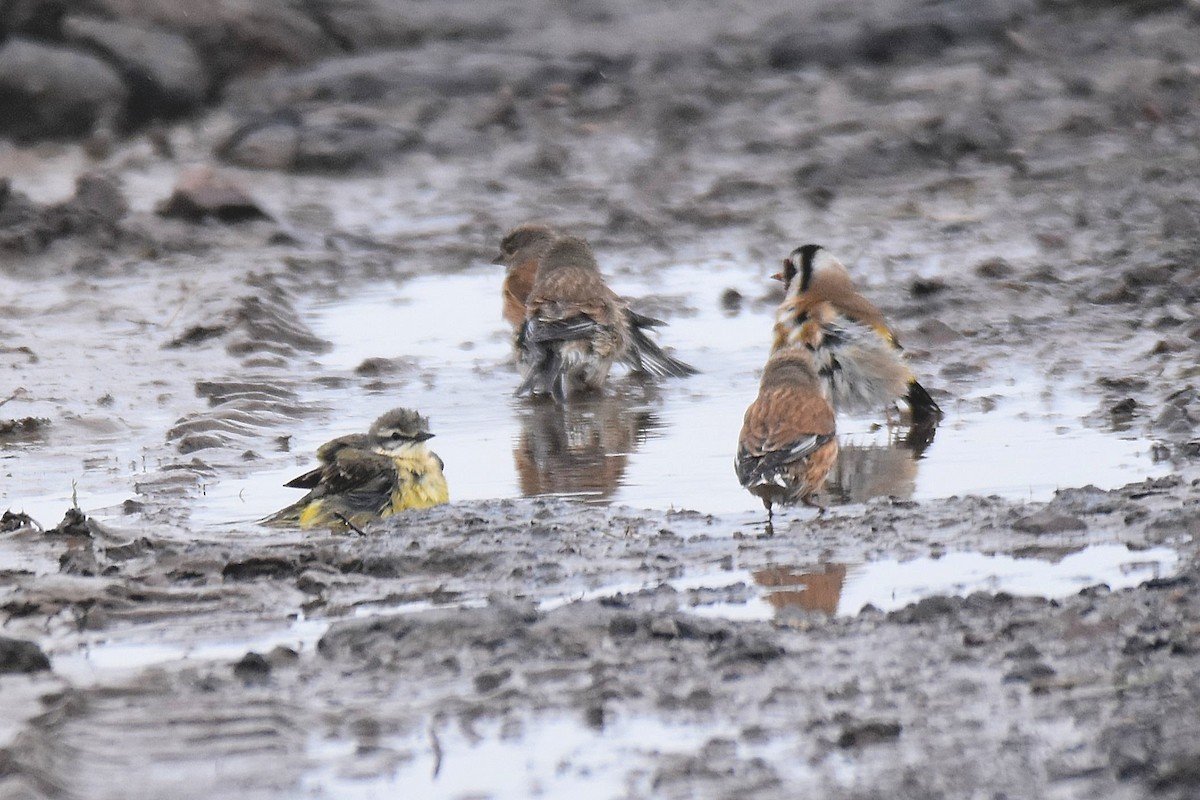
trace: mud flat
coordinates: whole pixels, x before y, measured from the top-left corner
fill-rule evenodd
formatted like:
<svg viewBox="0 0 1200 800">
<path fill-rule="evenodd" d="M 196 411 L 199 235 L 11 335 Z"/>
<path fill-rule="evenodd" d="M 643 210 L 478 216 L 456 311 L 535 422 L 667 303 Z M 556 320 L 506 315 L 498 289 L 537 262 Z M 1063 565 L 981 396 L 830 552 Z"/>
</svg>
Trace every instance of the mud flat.
<svg viewBox="0 0 1200 800">
<path fill-rule="evenodd" d="M 441 3 L 437 14 L 362 3 L 263 4 L 252 21 L 219 3 L 188 17 L 154 3 L 96 1 L 77 9 L 13 7 L 0 48 L 9 112 L 20 110 L 21 87 L 58 86 L 0 149 L 0 507 L 0 785 L 0 797 L 797 797 L 1194 797 L 1200 794 L 1200 494 L 1200 314 L 1200 11 L 1187 2 L 884 4 L 865 16 L 832 4 L 757 6 L 735 16 L 688 1 L 662 10 L 611 0 L 578 5 Z M 888 314 L 947 417 L 932 441 L 851 419 L 829 512 L 790 511 L 766 537 L 761 512 L 732 477 L 732 440 L 765 353 L 778 259 L 805 240 L 837 251 Z M 669 324 L 660 335 L 703 374 L 654 386 L 621 377 L 606 397 L 565 414 L 516 400 L 492 257 L 502 231 L 526 219 L 548 219 L 589 237 L 613 283 Z M 281 483 L 311 464 L 314 447 L 396 405 L 415 405 L 432 417 L 455 503 L 381 522 L 359 537 L 263 528 L 255 520 L 295 498 Z M 92 72 L 68 93 L 64 80 L 83 60 Z"/>
</svg>

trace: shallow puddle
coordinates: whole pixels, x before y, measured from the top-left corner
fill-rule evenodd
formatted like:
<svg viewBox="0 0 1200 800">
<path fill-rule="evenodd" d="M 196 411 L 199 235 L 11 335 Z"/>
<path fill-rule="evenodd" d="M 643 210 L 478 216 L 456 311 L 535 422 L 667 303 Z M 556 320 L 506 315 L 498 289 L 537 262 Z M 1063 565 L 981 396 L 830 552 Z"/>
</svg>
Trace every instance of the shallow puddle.
<svg viewBox="0 0 1200 800">
<path fill-rule="evenodd" d="M 969 552 L 950 552 L 936 558 L 926 557 L 907 561 L 883 560 L 854 564 L 829 563 L 810 566 L 780 566 L 691 577 L 671 584 L 675 589 L 689 593 L 696 613 L 739 619 L 769 619 L 797 612 L 818 612 L 830 615 L 853 616 L 869 605 L 888 612 L 931 596 L 965 596 L 978 591 L 1050 598 L 1066 597 L 1090 586 L 1104 584 L 1114 591 L 1137 586 L 1149 579 L 1171 575 L 1178 565 L 1178 552 L 1165 546 L 1134 551 L 1121 544 L 1087 546 L 1056 561 Z M 736 600 L 714 599 L 709 591 L 721 587 L 743 587 Z"/>
<path fill-rule="evenodd" d="M 1104 584 L 1114 591 L 1139 585 L 1148 579 L 1170 576 L 1178 566 L 1178 552 L 1164 546 L 1135 551 L 1117 543 L 1088 546 L 1054 560 L 959 552 L 905 561 L 883 560 L 861 563 L 827 563 L 808 566 L 784 565 L 753 569 L 738 568 L 672 579 L 665 584 L 683 595 L 680 602 L 693 613 L 738 620 L 784 620 L 795 614 L 856 615 L 868 604 L 886 612 L 934 595 L 964 596 L 979 591 L 1051 598 L 1070 596 L 1084 588 Z M 207 626 L 167 623 L 67 637 L 49 651 L 56 672 L 83 683 L 105 676 L 178 661 L 235 663 L 249 651 L 266 654 L 279 645 L 300 653 L 311 652 L 335 619 L 299 615 L 282 626 L 269 619 L 254 618 L 247 631 L 246 620 L 218 616 Z M 486 605 L 484 597 L 458 597 L 452 602 L 419 601 L 360 605 L 350 614 L 354 618 L 420 613 L 442 607 L 480 607 Z M 573 602 L 610 598 L 657 588 L 661 585 L 629 582 L 563 596 L 543 598 L 538 607 L 544 613 Z"/>
<path fill-rule="evenodd" d="M 265 655 L 277 646 L 289 648 L 299 653 L 312 651 L 331 623 L 329 619 L 309 619 L 299 616 L 288 624 L 274 629 L 272 620 L 257 618 L 251 620 L 218 618 L 206 626 L 193 623 L 165 623 L 141 626 L 135 629 L 106 631 L 102 634 L 85 634 L 57 642 L 49 652 L 56 673 L 84 683 L 92 679 L 109 678 L 114 674 L 133 672 L 157 665 L 183 661 L 199 663 L 218 662 L 236 663 L 250 650 Z"/>
<path fill-rule="evenodd" d="M 319 398 L 338 409 L 336 415 L 296 431 L 291 443 L 296 465 L 217 488 L 213 504 L 235 499 L 252 516 L 260 516 L 296 498 L 280 485 L 311 464 L 316 446 L 335 436 L 364 429 L 381 412 L 398 405 L 414 406 L 430 417 L 436 437 L 430 444 L 444 458 L 453 500 L 560 494 L 645 508 L 688 508 L 718 514 L 761 509 L 761 503 L 742 490 L 733 474 L 732 456 L 745 407 L 754 397 L 771 325 L 770 309 L 747 307 L 735 316 L 721 311 L 720 295 L 729 287 L 760 287 L 766 282 L 759 266 L 733 267 L 725 263 L 648 269 L 653 279 L 613 279 L 614 289 L 632 298 L 660 295 L 667 304 L 689 308 L 657 332 L 659 341 L 702 370 L 702 375 L 647 385 L 625 375 L 600 397 L 576 402 L 565 408 L 511 396 L 517 383 L 507 329 L 500 317 L 498 266 L 412 279 L 385 293 L 313 303 L 307 310 L 317 332 L 334 343 L 332 351 L 319 359 L 326 369 L 349 373 L 369 358 L 399 359 L 401 388 L 393 392 L 341 389 Z M 918 458 L 901 428 L 888 430 L 873 419 L 839 419 L 842 455 L 827 487 L 833 504 L 886 496 L 918 500 L 965 494 L 995 495 L 1022 500 L 1046 500 L 1060 487 L 1092 484 L 1106 489 L 1166 473 L 1169 467 L 1152 461 L 1150 443 L 1085 426 L 1082 419 L 1095 408 L 1096 400 L 1063 388 L 1060 377 L 1051 396 L 1046 379 L 1030 369 L 995 384 L 980 384 L 968 395 L 943 403 L 946 416 L 932 444 Z"/>
<path fill-rule="evenodd" d="M 603 727 L 589 727 L 580 720 L 561 718 L 499 721 L 481 719 L 467 729 L 450 722 L 407 737 L 371 743 L 372 748 L 392 755 L 392 763 L 380 766 L 383 774 L 365 775 L 339 770 L 336 762 L 362 763 L 353 757 L 362 745 L 348 741 L 317 741 L 310 744 L 309 755 L 327 765 L 307 775 L 302 784 L 308 794 L 346 798 L 372 798 L 398 796 L 409 798 L 461 797 L 514 798 L 543 797 L 606 798 L 622 796 L 653 796 L 657 756 L 691 753 L 707 745 L 735 751 L 743 758 L 778 756 L 792 744 L 785 738 L 749 742 L 737 729 L 716 719 L 674 725 L 649 717 L 606 718 Z M 793 761 L 786 777 L 802 783 L 814 773 L 804 761 Z"/>
</svg>

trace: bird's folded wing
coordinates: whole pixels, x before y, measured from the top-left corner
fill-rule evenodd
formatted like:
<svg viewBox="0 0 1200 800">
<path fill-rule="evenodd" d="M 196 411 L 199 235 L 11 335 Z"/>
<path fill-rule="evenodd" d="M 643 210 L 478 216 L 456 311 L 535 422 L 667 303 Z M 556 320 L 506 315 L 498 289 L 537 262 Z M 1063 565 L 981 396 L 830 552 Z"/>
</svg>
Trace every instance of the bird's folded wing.
<svg viewBox="0 0 1200 800">
<path fill-rule="evenodd" d="M 527 321 L 523 331 L 522 340 L 525 344 L 543 344 L 551 342 L 579 340 L 590 338 L 602 327 L 589 316 L 581 314 L 561 319 L 544 319 L 536 317 Z"/>
<path fill-rule="evenodd" d="M 603 324 L 614 325 L 618 323 L 618 316 L 626 313 L 627 305 L 605 283 L 602 277 L 595 271 L 567 267 L 537 278 L 526 300 L 527 315 L 547 319 L 564 319 L 583 314 Z"/>
<path fill-rule="evenodd" d="M 349 434 L 334 439 L 321 445 L 317 451 L 317 458 L 321 465 L 285 483 L 286 487 L 309 489 L 315 488 L 319 483 L 326 467 L 333 463 L 340 451 L 347 448 L 367 450 L 369 446 L 369 437 L 365 434 Z"/>
<path fill-rule="evenodd" d="M 396 471 L 392 459 L 374 452 L 350 448 L 345 448 L 338 452 L 332 463 L 323 472 L 320 487 L 323 495 L 387 497 L 393 489 L 396 479 Z"/>
<path fill-rule="evenodd" d="M 791 442 L 787 447 L 765 452 L 756 452 L 743 447 L 739 449 L 735 463 L 735 470 L 742 485 L 749 486 L 759 483 L 772 481 L 774 476 L 790 464 L 803 460 L 834 438 L 833 435 L 813 434 Z"/>
</svg>

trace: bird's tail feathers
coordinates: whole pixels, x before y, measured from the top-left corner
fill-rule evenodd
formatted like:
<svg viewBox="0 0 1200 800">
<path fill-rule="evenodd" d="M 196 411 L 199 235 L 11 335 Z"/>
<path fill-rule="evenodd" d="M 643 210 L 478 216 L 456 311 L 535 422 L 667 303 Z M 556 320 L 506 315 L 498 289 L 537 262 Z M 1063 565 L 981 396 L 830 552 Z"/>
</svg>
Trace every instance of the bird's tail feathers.
<svg viewBox="0 0 1200 800">
<path fill-rule="evenodd" d="M 909 382 L 906 399 L 910 406 L 914 423 L 920 423 L 937 422 L 943 417 L 943 413 L 938 405 L 933 399 L 927 390 L 917 381 L 914 379 Z"/>
<path fill-rule="evenodd" d="M 561 385 L 564 372 L 562 358 L 556 348 L 546 348 L 541 351 L 540 356 L 531 366 L 527 375 L 514 394 L 519 397 L 529 395 L 543 393 L 551 394 L 557 401 L 562 402 L 564 395 Z"/>
<path fill-rule="evenodd" d="M 647 373 L 656 377 L 685 377 L 699 373 L 696 368 L 668 354 L 645 334 L 641 327 L 634 324 L 631 328 L 631 345 L 626 361 L 634 370 Z"/>
<path fill-rule="evenodd" d="M 297 526 L 302 512 L 307 503 L 307 497 L 277 511 L 258 521 L 258 524 L 274 527 L 282 527 Z"/>
<path fill-rule="evenodd" d="M 631 325 L 636 328 L 652 328 L 662 326 L 666 324 L 664 321 L 637 312 L 631 309 L 627 310 L 627 317 Z"/>
</svg>

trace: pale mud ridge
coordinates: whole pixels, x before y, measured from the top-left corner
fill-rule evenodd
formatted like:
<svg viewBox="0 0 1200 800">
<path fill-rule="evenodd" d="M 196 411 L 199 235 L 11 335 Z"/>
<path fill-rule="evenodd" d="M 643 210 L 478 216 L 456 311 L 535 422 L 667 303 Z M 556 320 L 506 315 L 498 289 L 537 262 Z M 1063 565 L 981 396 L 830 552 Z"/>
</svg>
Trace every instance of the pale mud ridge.
<svg viewBox="0 0 1200 800">
<path fill-rule="evenodd" d="M 1200 603 L 1197 351 L 1200 346 L 1200 13 L 1193 2 L 887 3 L 860 17 L 837 4 L 757 6 L 737 14 L 687 1 L 664 10 L 613 0 L 571 5 L 445 3 L 401 18 L 389 3 L 264 3 L 253 21 L 220 4 L 183 18 L 165 4 L 97 0 L 66 13 L 11 4 L 0 62 L 39 70 L 40 58 L 93 59 L 86 130 L 55 128 L 52 106 L 21 139 L 78 134 L 82 140 L 0 149 L 0 407 L 0 500 L 40 522 L 8 516 L 0 532 L 0 797 L 472 796 L 464 775 L 507 768 L 506 796 L 581 792 L 600 797 L 1194 797 L 1199 795 Z M 918 503 L 878 500 L 788 516 L 765 538 L 759 521 L 678 510 L 587 507 L 563 501 L 496 498 L 403 515 L 353 537 L 260 528 L 232 507 L 220 523 L 199 509 L 229 482 L 304 462 L 289 444 L 297 427 L 330 425 L 349 398 L 446 380 L 428 360 L 376 360 L 342 372 L 321 365 L 326 343 L 304 312 L 311 302 L 391 290 L 410 276 L 458 272 L 490 258 L 505 227 L 539 217 L 575 227 L 617 264 L 760 262 L 763 282 L 732 287 L 766 326 L 772 299 L 765 277 L 792 246 L 812 238 L 847 256 L 896 323 L 925 383 L 948 410 L 979 386 L 1030 373 L 1095 398 L 1089 425 L 1143 436 L 1171 475 L 1111 490 L 1065 487 L 1047 504 L 968 496 Z M 1097 585 L 1055 600 L 982 591 L 833 617 L 841 565 L 969 551 L 1056 561 L 1106 543 L 1178 552 L 1173 573 L 1118 592 Z M 232 225 L 156 215 L 184 167 L 220 166 L 254 197 L 266 217 Z M 759 588 L 721 575 L 782 570 L 810 574 L 812 604 L 783 604 L 769 621 L 731 617 Z M 122 60 L 148 51 L 118 43 L 157 41 L 199 78 Z M 648 300 L 667 321 L 688 312 L 685 288 Z M 132 88 L 157 79 L 162 113 L 128 101 Z M 60 522 L 75 496 L 90 518 Z"/>
</svg>

